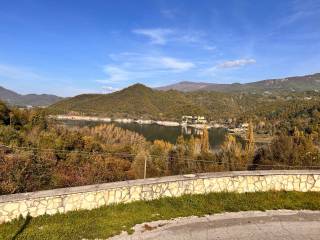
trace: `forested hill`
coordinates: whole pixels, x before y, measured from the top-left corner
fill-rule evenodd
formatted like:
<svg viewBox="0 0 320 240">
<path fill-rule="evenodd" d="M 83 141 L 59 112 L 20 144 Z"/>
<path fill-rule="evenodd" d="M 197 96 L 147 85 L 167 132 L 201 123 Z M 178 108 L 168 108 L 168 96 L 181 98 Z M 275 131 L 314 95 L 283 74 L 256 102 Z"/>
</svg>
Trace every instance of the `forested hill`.
<svg viewBox="0 0 320 240">
<path fill-rule="evenodd" d="M 193 82 L 185 81 L 170 85 L 158 88 L 160 90 L 165 90 L 163 91 L 172 90 L 176 90 L 184 92 L 190 92 L 202 90 L 205 91 L 232 92 L 251 92 L 261 93 L 266 91 L 275 92 L 273 91 L 279 92 L 283 91 L 288 92 L 288 91 L 295 92 L 311 91 L 316 90 L 320 91 L 320 73 L 316 73 L 316 74 L 301 76 L 290 77 L 278 79 L 271 79 L 265 80 L 242 84 L 238 83 L 228 84 L 223 84 L 199 82 Z"/>
<path fill-rule="evenodd" d="M 140 84 L 136 84 L 120 91 L 109 94 L 85 94 L 63 100 L 53 105 L 48 109 L 52 113 L 65 113 L 74 112 L 82 114 L 127 118 L 141 118 L 159 120 L 180 120 L 182 115 L 204 115 L 210 120 L 218 120 L 230 118 L 248 118 L 252 116 L 272 117 L 286 113 L 288 111 L 297 110 L 295 106 L 302 108 L 314 104 L 318 104 L 319 98 L 319 94 L 315 92 L 292 93 L 270 94 L 230 93 L 212 92 L 202 91 L 185 93 L 173 90 L 167 91 L 161 91 L 152 89 Z"/>
<path fill-rule="evenodd" d="M 51 109 L 59 112 L 64 111 L 72 111 L 88 113 L 104 114 L 111 117 L 122 117 L 141 118 L 141 117 L 158 119 L 167 118 L 171 119 L 188 113 L 197 114 L 204 114 L 204 109 L 194 103 L 184 94 L 177 91 L 170 91 L 164 92 L 151 89 L 141 84 L 136 84 L 120 91 L 109 94 L 85 94 L 61 101 L 51 106 Z"/>
<path fill-rule="evenodd" d="M 31 94 L 23 95 L 2 87 L 0 85 L 0 100 L 1 100 L 11 105 L 26 106 L 30 105 L 33 106 L 47 106 L 52 104 L 62 99 L 63 98 L 54 95 L 44 94 Z"/>
</svg>

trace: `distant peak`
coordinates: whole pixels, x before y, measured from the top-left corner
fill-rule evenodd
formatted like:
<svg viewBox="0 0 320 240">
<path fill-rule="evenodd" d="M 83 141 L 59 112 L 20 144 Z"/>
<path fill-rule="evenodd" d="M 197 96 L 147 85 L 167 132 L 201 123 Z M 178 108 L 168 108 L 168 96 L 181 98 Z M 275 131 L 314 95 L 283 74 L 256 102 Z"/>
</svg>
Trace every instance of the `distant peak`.
<svg viewBox="0 0 320 240">
<path fill-rule="evenodd" d="M 143 84 L 139 83 L 135 83 L 137 84 L 134 84 L 128 87 L 129 88 L 149 88 Z"/>
<path fill-rule="evenodd" d="M 196 82 L 188 81 L 180 81 L 182 82 L 178 82 L 178 84 L 194 84 Z"/>
<path fill-rule="evenodd" d="M 152 89 L 148 87 L 143 84 L 139 83 L 135 83 L 137 84 L 134 84 L 122 90 L 126 91 L 130 90 L 139 91 L 137 90 L 143 91 L 147 91 L 152 90 Z"/>
</svg>

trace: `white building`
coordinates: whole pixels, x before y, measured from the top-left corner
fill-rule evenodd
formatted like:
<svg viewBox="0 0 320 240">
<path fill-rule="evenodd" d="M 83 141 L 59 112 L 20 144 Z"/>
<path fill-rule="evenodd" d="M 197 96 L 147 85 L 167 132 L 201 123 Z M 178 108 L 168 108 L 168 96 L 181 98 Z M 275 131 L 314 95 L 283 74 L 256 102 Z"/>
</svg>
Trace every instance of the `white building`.
<svg viewBox="0 0 320 240">
<path fill-rule="evenodd" d="M 207 124 L 207 121 L 204 116 L 182 116 L 182 124 Z"/>
</svg>

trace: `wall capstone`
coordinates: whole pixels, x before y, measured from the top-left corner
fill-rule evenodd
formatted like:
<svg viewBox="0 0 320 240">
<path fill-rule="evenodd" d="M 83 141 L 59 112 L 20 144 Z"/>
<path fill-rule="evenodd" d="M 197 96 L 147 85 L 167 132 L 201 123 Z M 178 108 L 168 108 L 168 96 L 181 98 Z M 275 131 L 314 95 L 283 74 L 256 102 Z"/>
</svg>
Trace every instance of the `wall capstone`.
<svg viewBox="0 0 320 240">
<path fill-rule="evenodd" d="M 16 194 L 0 196 L 0 223 L 7 222 L 19 217 L 20 215 L 25 216 L 29 215 L 35 217 L 46 214 L 50 215 L 54 214 L 83 209 L 92 209 L 107 205 L 118 203 L 126 203 L 139 200 L 150 200 L 165 197 L 176 197 L 186 194 L 200 194 L 212 192 L 236 192 L 241 193 L 246 192 L 269 191 L 299 191 L 303 192 L 310 191 L 320 191 L 320 170 L 277 170 L 275 171 L 247 171 L 194 174 L 137 180 L 109 183 L 85 186 Z"/>
</svg>

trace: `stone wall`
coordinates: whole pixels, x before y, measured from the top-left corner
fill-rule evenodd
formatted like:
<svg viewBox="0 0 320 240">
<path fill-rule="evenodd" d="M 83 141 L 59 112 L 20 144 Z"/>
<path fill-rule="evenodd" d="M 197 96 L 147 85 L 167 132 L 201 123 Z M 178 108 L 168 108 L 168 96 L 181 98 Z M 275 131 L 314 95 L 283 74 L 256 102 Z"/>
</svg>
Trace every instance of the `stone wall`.
<svg viewBox="0 0 320 240">
<path fill-rule="evenodd" d="M 27 193 L 7 195 L 0 196 L 0 223 L 9 221 L 16 218 L 20 215 L 25 216 L 29 214 L 34 217 L 45 214 L 65 213 L 69 211 L 83 209 L 91 209 L 106 205 L 117 203 L 126 203 L 139 200 L 149 200 L 164 197 L 173 197 L 180 196 L 184 194 L 197 194 L 226 191 L 231 192 L 247 192 L 266 191 L 273 190 L 278 191 L 282 190 L 289 191 L 320 191 L 320 171 L 256 171 L 209 173 L 193 175 L 174 176 L 141 180 L 136 180 L 77 187 Z"/>
</svg>

